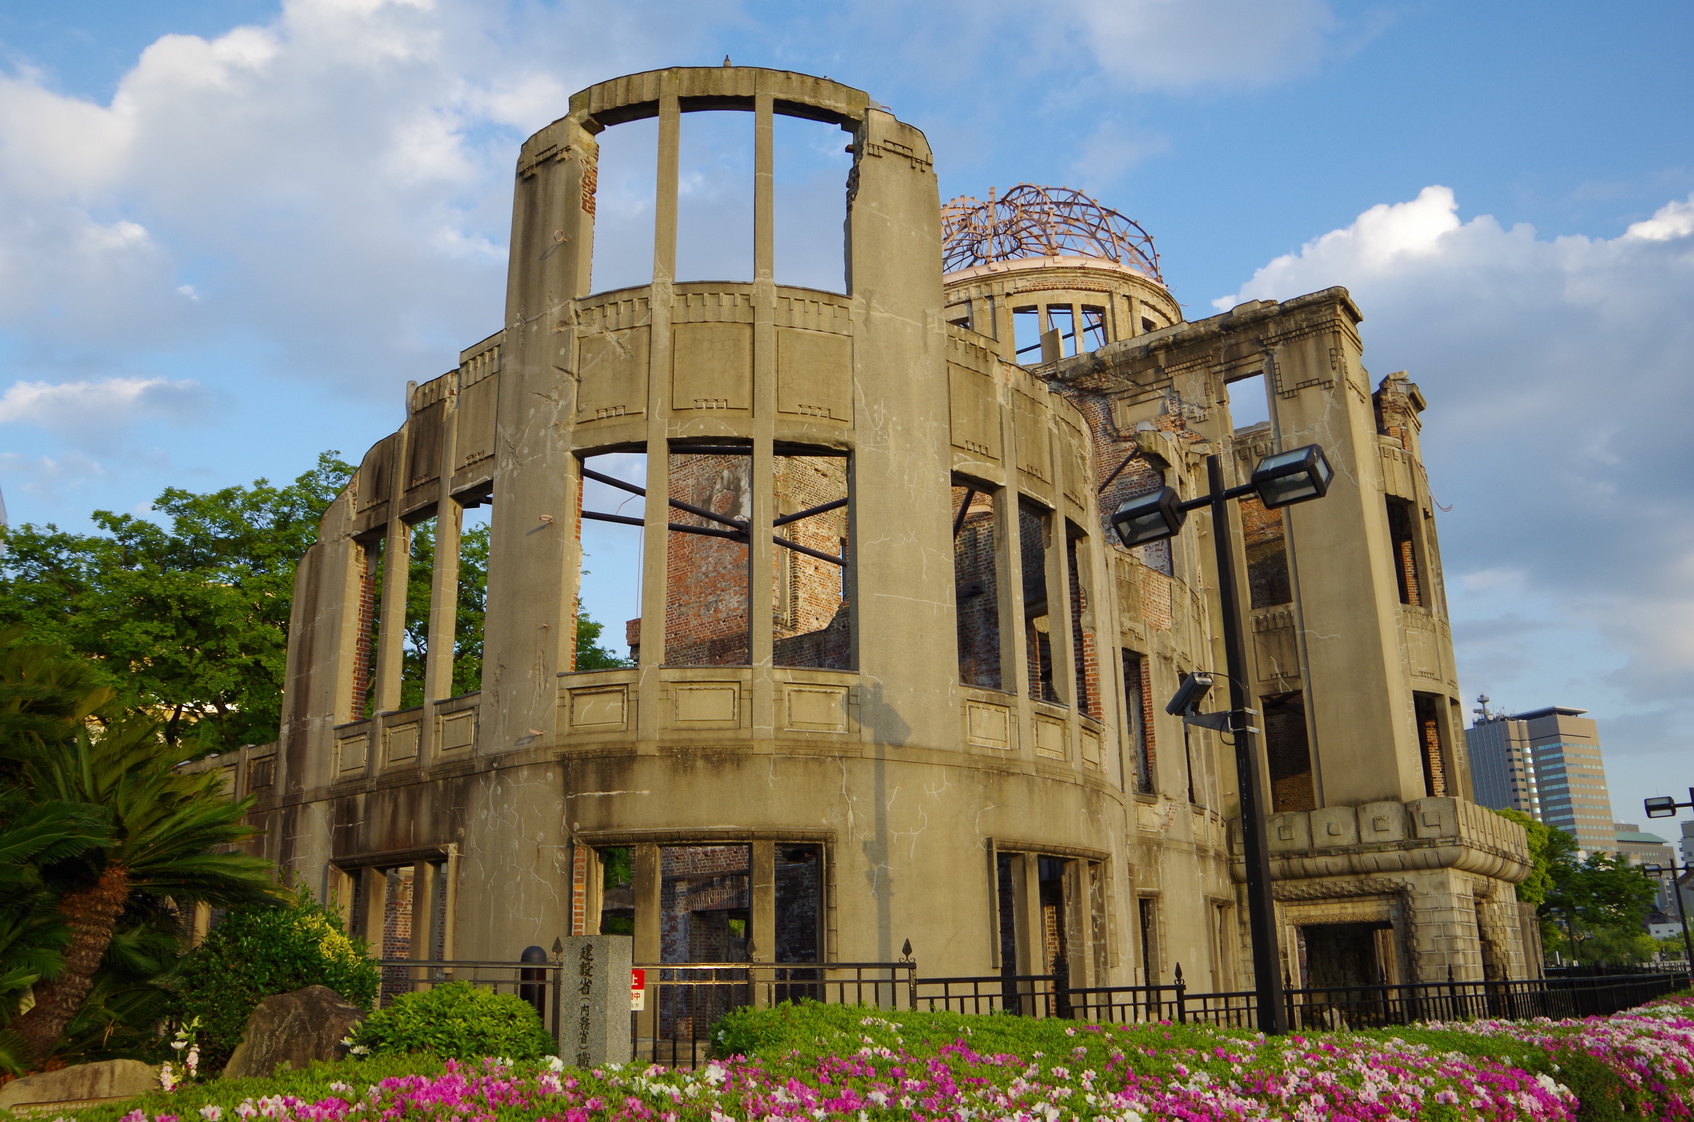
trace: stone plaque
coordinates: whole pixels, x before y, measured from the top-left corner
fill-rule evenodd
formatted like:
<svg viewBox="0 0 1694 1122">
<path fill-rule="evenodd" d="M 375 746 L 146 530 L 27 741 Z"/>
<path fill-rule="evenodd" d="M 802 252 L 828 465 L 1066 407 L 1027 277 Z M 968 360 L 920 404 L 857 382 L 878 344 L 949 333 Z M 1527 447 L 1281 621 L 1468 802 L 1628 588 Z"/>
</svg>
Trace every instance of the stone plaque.
<svg viewBox="0 0 1694 1122">
<path fill-rule="evenodd" d="M 788 715 L 787 727 L 792 730 L 802 731 L 842 732 L 846 730 L 846 692 L 843 687 L 790 685 L 787 689 Z"/>
<path fill-rule="evenodd" d="M 344 738 L 339 741 L 339 771 L 346 773 L 365 770 L 369 738 L 366 733 Z"/>
<path fill-rule="evenodd" d="M 627 1062 L 631 1059 L 630 1000 L 633 938 L 626 936 L 599 936 L 571 936 L 562 939 L 564 973 L 560 1033 L 560 1056 L 566 1063 L 581 1066 Z"/>
<path fill-rule="evenodd" d="M 967 701 L 966 709 L 967 719 L 967 738 L 970 744 L 1001 750 L 1010 750 L 1013 746 L 1010 733 L 1010 713 L 1006 707 Z"/>
<path fill-rule="evenodd" d="M 584 727 L 622 728 L 625 723 L 626 687 L 620 685 L 608 688 L 572 690 L 570 694 L 570 723 L 573 728 Z"/>
<path fill-rule="evenodd" d="M 385 734 L 386 760 L 391 763 L 414 760 L 418 756 L 420 726 L 416 721 L 388 729 Z"/>
<path fill-rule="evenodd" d="M 1056 720 L 1038 716 L 1035 720 L 1035 740 L 1036 754 L 1042 757 L 1061 760 L 1066 759 L 1064 725 Z"/>
<path fill-rule="evenodd" d="M 473 743 L 475 723 L 475 710 L 469 710 L 447 715 L 441 719 L 441 732 L 440 751 L 445 752 L 469 748 Z"/>
<path fill-rule="evenodd" d="M 739 685 L 731 683 L 682 684 L 674 685 L 675 720 L 680 723 L 710 722 L 715 723 L 739 723 Z"/>
</svg>

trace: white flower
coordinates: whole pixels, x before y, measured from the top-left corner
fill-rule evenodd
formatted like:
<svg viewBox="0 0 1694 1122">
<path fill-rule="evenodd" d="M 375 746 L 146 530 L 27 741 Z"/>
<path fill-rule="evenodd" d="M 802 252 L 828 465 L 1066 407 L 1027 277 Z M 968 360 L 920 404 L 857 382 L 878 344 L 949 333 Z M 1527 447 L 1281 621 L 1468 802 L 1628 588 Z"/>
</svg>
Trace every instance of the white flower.
<svg viewBox="0 0 1694 1122">
<path fill-rule="evenodd" d="M 199 1115 L 208 1122 L 219 1122 L 222 1117 L 222 1108 L 216 1105 L 209 1104 L 199 1109 Z"/>
<path fill-rule="evenodd" d="M 714 1062 L 707 1065 L 703 1072 L 702 1076 L 707 1083 L 716 1086 L 724 1082 L 727 1076 L 725 1070 Z"/>
<path fill-rule="evenodd" d="M 565 1066 L 564 1061 L 557 1055 L 545 1057 L 544 1063 L 549 1071 L 556 1074 L 562 1072 Z"/>
</svg>

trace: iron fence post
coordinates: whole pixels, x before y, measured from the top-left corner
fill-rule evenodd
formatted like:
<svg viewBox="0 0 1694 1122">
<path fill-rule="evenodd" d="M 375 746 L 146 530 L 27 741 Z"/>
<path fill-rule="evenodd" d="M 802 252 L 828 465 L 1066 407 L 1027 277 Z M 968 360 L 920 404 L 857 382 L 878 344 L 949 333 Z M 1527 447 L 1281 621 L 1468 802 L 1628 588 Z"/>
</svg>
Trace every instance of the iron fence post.
<svg viewBox="0 0 1694 1122">
<path fill-rule="evenodd" d="M 1180 964 L 1176 962 L 1174 972 L 1174 987 L 1176 991 L 1177 1018 L 1179 1023 L 1186 1023 L 1186 986 Z"/>
</svg>

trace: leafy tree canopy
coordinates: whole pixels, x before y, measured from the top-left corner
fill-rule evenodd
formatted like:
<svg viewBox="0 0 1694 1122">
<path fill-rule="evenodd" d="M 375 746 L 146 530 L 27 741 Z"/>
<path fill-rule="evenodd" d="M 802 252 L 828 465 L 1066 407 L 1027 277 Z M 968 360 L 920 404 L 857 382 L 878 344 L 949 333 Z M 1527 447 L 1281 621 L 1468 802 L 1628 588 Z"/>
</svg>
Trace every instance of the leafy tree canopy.
<svg viewBox="0 0 1694 1122">
<path fill-rule="evenodd" d="M 92 659 L 94 672 L 123 708 L 161 715 L 167 742 L 182 741 L 205 753 L 271 740 L 277 733 L 294 573 L 299 559 L 316 539 L 319 519 L 354 469 L 327 451 L 313 468 L 282 487 L 263 479 L 202 494 L 169 487 L 153 502 L 155 519 L 97 510 L 93 517 L 98 533 L 80 534 L 27 524 L 5 531 L 5 554 L 0 559 L 0 622 L 24 623 L 31 639 Z"/>
</svg>

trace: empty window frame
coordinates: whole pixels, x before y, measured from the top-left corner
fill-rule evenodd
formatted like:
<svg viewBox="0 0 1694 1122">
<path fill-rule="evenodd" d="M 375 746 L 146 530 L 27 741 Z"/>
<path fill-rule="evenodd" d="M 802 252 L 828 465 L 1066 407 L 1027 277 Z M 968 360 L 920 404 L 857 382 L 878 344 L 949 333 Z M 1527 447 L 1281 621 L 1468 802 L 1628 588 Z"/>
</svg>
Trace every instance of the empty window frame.
<svg viewBox="0 0 1694 1122">
<path fill-rule="evenodd" d="M 1161 960 L 1158 933 L 1157 898 L 1152 896 L 1137 897 L 1137 915 L 1143 985 L 1155 985 L 1160 983 Z"/>
<path fill-rule="evenodd" d="M 1317 805 L 1303 692 L 1297 692 L 1261 697 L 1267 767 L 1271 790 L 1272 813 L 1314 810 Z"/>
<path fill-rule="evenodd" d="M 1012 309 L 1013 329 L 1013 341 L 1016 362 L 1025 365 L 1035 365 L 1042 361 L 1042 349 L 1041 336 L 1043 329 L 1039 307 L 1030 306 Z"/>
<path fill-rule="evenodd" d="M 453 667 L 449 694 L 454 697 L 479 692 L 482 669 L 491 527 L 490 523 L 491 507 L 486 497 L 464 501 L 460 509 L 461 525 L 459 537 L 458 584 L 454 629 Z"/>
<path fill-rule="evenodd" d="M 603 847 L 596 851 L 599 860 L 601 880 L 599 934 L 635 935 L 635 902 L 633 884 L 633 846 Z"/>
<path fill-rule="evenodd" d="M 1413 607 L 1427 604 L 1416 537 L 1416 521 L 1412 502 L 1396 497 L 1388 497 L 1386 501 L 1393 562 L 1400 601 Z"/>
<path fill-rule="evenodd" d="M 596 138 L 599 153 L 595 167 L 596 189 L 589 195 L 594 201 L 594 237 L 591 266 L 591 290 L 595 292 L 650 284 L 653 276 L 658 128 L 657 117 L 626 122 L 602 131 Z"/>
<path fill-rule="evenodd" d="M 1230 382 L 1227 391 L 1228 405 L 1232 428 L 1237 431 L 1269 423 L 1270 419 L 1269 400 L 1266 393 L 1266 380 L 1262 371 L 1252 375 Z"/>
<path fill-rule="evenodd" d="M 774 279 L 776 283 L 846 293 L 846 182 L 853 163 L 840 125 L 782 113 L 779 106 L 773 120 L 773 226 Z"/>
<path fill-rule="evenodd" d="M 398 707 L 404 709 L 419 706 L 424 700 L 434 567 L 436 559 L 436 519 L 432 513 L 409 526 L 407 582 L 405 592 L 401 674 Z"/>
<path fill-rule="evenodd" d="M 1448 769 L 1445 732 L 1440 719 L 1440 698 L 1434 694 L 1413 692 L 1414 709 L 1426 796 L 1435 797 L 1449 795 Z"/>
<path fill-rule="evenodd" d="M 952 488 L 958 664 L 961 684 L 987 689 L 1003 690 L 998 562 L 1000 533 L 996 496 L 988 486 L 957 480 Z"/>
<path fill-rule="evenodd" d="M 1292 595 L 1288 559 L 1285 521 L 1281 509 L 1266 510 L 1255 496 L 1245 496 L 1239 500 L 1238 507 L 1242 524 L 1248 581 L 1250 608 L 1258 609 L 1292 603 Z"/>
<path fill-rule="evenodd" d="M 352 719 L 365 719 L 374 715 L 376 704 L 375 684 L 378 671 L 379 618 L 383 584 L 385 538 L 377 534 L 359 542 L 360 586 L 350 711 Z"/>
<path fill-rule="evenodd" d="M 645 545 L 643 532 L 648 465 L 645 451 L 612 451 L 587 454 L 581 457 L 578 501 L 581 560 L 572 669 L 580 671 L 607 669 L 632 664 L 638 659 Z"/>
<path fill-rule="evenodd" d="M 1022 572 L 1023 608 L 1029 696 L 1041 702 L 1063 703 L 1054 680 L 1052 632 L 1053 618 L 1050 611 L 1047 553 L 1051 545 L 1053 515 L 1045 509 L 1029 501 L 1019 501 L 1019 538 Z"/>
<path fill-rule="evenodd" d="M 1146 457 L 1130 453 L 1099 489 L 1098 500 L 1103 525 L 1109 526 L 1111 517 L 1125 501 L 1158 491 L 1166 485 L 1166 474 L 1162 467 L 1163 461 L 1151 462 Z M 1164 539 L 1136 547 L 1130 552 L 1138 556 L 1144 565 L 1168 576 L 1174 575 L 1172 539 Z M 1113 533 L 1107 538 L 1116 548 L 1123 549 Z"/>
<path fill-rule="evenodd" d="M 1080 309 L 1082 328 L 1082 349 L 1088 351 L 1097 350 L 1108 342 L 1107 316 L 1106 309 L 1101 306 L 1082 305 Z"/>
<path fill-rule="evenodd" d="M 784 963 L 808 963 L 824 961 L 823 922 L 824 876 L 823 847 L 818 845 L 786 845 L 778 843 L 774 848 L 774 923 L 775 962 Z"/>
<path fill-rule="evenodd" d="M 746 844 L 662 846 L 660 850 L 660 942 L 662 963 L 743 962 L 749 959 L 751 908 L 751 846 Z"/>
<path fill-rule="evenodd" d="M 1099 713 L 1098 655 L 1095 638 L 1090 576 L 1091 570 L 1087 539 L 1080 528 L 1066 520 L 1066 560 L 1069 585 L 1073 668 L 1073 685 L 1076 707 L 1080 713 L 1098 717 Z"/>
<path fill-rule="evenodd" d="M 1125 696 L 1125 705 L 1123 726 L 1133 775 L 1134 791 L 1150 795 L 1154 790 L 1154 746 L 1150 673 L 1150 665 L 1145 656 L 1124 648 L 1121 653 Z"/>
<path fill-rule="evenodd" d="M 773 458 L 776 515 L 773 524 L 773 661 L 778 666 L 847 670 L 853 667 L 853 641 L 850 606 L 850 459 L 839 452 L 779 451 Z"/>
<path fill-rule="evenodd" d="M 750 556 L 748 533 L 752 510 L 752 459 L 750 446 L 732 445 L 711 446 L 677 445 L 670 450 L 667 484 L 672 518 L 667 549 L 665 660 L 666 665 L 746 665 L 750 663 Z"/>
<path fill-rule="evenodd" d="M 1077 354 L 1078 335 L 1076 319 L 1073 307 L 1067 304 L 1054 304 L 1046 307 L 1047 322 L 1046 331 L 1057 333 L 1057 357 L 1068 357 Z"/>
<path fill-rule="evenodd" d="M 751 282 L 754 277 L 754 114 L 742 111 L 690 111 L 685 97 L 681 116 L 678 161 L 676 281 Z"/>
</svg>

